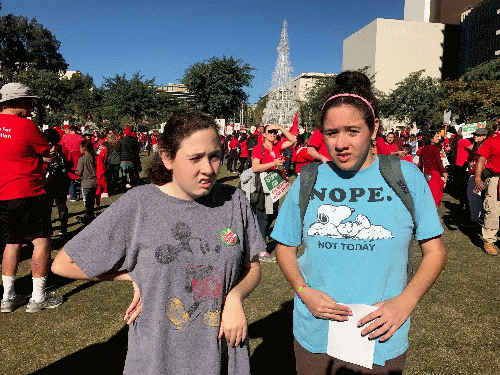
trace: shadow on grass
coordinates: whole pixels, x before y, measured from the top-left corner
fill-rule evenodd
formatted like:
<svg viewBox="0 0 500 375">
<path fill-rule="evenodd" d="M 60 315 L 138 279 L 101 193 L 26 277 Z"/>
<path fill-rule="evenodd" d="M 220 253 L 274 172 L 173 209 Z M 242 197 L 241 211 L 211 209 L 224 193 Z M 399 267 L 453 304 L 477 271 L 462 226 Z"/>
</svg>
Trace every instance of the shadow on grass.
<svg viewBox="0 0 500 375">
<path fill-rule="evenodd" d="M 250 338 L 262 338 L 263 342 L 255 348 L 250 360 L 251 366 L 251 373 L 254 375 L 266 375 L 270 374 L 277 375 L 281 374 L 286 375 L 295 374 L 295 358 L 293 344 L 292 316 L 293 310 L 293 299 L 283 303 L 280 310 L 269 315 L 249 325 L 249 334 Z"/>
<path fill-rule="evenodd" d="M 222 183 L 239 179 L 239 176 L 237 175 L 233 176 L 230 176 L 224 177 L 217 179 L 217 182 Z"/>
<path fill-rule="evenodd" d="M 42 369 L 32 373 L 32 375 L 53 374 L 65 375 L 82 374 L 108 374 L 106 375 L 122 374 L 123 372 L 127 350 L 127 344 L 128 326 L 125 326 L 116 334 L 106 342 L 92 345 L 85 348 L 58 361 L 53 363 Z"/>
<path fill-rule="evenodd" d="M 442 203 L 448 212 L 442 216 L 443 221 L 445 225 L 448 230 L 453 231 L 459 230 L 463 234 L 468 237 L 470 241 L 473 245 L 482 249 L 483 245 L 483 242 L 480 236 L 481 234 L 481 226 L 473 227 L 465 225 L 467 223 L 470 216 L 470 213 L 468 209 L 464 210 L 461 204 L 457 202 L 453 202 L 448 200 L 443 200 Z"/>
</svg>

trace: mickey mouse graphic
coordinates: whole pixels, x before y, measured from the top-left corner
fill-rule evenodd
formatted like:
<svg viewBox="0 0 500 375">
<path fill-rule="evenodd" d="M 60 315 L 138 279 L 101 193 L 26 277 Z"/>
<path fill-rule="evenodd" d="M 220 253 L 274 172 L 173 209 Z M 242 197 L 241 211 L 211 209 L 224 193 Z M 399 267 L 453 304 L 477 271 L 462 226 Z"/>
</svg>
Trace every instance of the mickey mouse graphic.
<svg viewBox="0 0 500 375">
<path fill-rule="evenodd" d="M 218 258 L 222 248 L 219 244 L 212 250 L 207 241 L 192 236 L 190 226 L 182 221 L 172 227 L 172 235 L 179 243 L 175 246 L 167 244 L 160 245 L 155 252 L 155 259 L 162 264 L 169 264 L 175 261 L 182 262 L 181 257 L 186 261 L 186 283 L 185 288 L 188 293 L 192 293 L 193 302 L 187 311 L 179 298 L 171 297 L 166 308 L 166 315 L 178 330 L 185 330 L 194 319 L 202 312 L 198 310 L 202 304 L 208 307 L 202 318 L 204 324 L 213 327 L 218 327 L 220 320 L 219 300 L 222 295 L 224 275 L 218 268 L 213 265 Z"/>
</svg>

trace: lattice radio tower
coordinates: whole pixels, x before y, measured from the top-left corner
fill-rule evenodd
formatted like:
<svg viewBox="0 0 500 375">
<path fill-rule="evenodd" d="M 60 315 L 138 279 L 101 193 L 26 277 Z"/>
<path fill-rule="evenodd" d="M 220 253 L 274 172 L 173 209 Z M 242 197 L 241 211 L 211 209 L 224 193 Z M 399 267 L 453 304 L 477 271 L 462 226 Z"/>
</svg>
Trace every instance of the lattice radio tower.
<svg viewBox="0 0 500 375">
<path fill-rule="evenodd" d="M 288 128 L 292 123 L 295 113 L 299 110 L 298 102 L 295 100 L 291 85 L 289 84 L 292 79 L 292 75 L 293 69 L 291 65 L 289 53 L 289 45 L 286 20 L 284 20 L 280 43 L 277 49 L 278 53 L 275 69 L 272 75 L 271 87 L 269 91 L 269 98 L 263 113 L 263 122 L 266 124 L 273 124 L 284 125 Z"/>
</svg>

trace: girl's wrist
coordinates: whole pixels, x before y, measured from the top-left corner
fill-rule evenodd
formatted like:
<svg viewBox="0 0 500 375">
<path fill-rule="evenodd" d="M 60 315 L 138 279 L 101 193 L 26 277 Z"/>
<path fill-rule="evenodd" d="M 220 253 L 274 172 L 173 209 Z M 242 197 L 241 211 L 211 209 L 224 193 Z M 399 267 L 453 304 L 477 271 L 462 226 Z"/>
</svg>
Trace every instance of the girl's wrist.
<svg viewBox="0 0 500 375">
<path fill-rule="evenodd" d="M 310 284 L 308 283 L 304 283 L 300 285 L 296 292 L 297 295 L 299 299 L 303 299 L 301 297 L 301 294 L 305 288 L 310 287 Z"/>
</svg>

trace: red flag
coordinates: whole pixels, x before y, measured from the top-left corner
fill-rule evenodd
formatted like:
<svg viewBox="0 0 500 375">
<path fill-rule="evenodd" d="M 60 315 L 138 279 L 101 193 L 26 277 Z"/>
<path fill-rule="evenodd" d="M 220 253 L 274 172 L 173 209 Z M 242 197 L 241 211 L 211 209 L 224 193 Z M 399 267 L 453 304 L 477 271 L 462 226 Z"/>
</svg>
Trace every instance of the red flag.
<svg viewBox="0 0 500 375">
<path fill-rule="evenodd" d="M 298 131 L 298 112 L 296 112 L 294 116 L 293 123 L 289 131 L 292 135 L 297 136 L 299 132 Z"/>
</svg>

